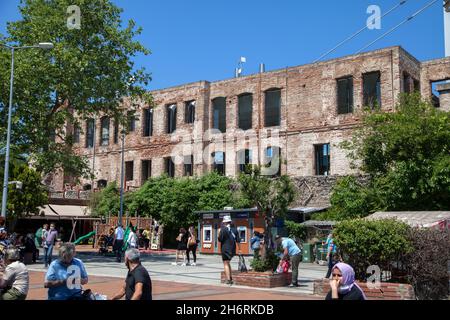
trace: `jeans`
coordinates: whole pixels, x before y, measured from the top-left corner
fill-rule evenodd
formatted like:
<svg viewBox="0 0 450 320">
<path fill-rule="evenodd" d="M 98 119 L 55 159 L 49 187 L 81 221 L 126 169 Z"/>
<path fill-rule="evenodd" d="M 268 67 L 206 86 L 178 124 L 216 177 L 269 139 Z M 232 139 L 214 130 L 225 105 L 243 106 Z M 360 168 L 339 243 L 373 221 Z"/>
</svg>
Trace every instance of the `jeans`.
<svg viewBox="0 0 450 320">
<path fill-rule="evenodd" d="M 292 272 L 292 284 L 297 285 L 298 285 L 298 272 L 299 264 L 301 260 L 301 255 L 300 253 L 293 256 L 291 256 Z"/>
<path fill-rule="evenodd" d="M 330 278 L 332 271 L 332 269 L 337 262 L 333 260 L 331 256 L 330 256 L 328 260 L 328 270 L 326 275 L 325 278 Z"/>
<path fill-rule="evenodd" d="M 47 248 L 44 248 L 44 259 L 45 267 L 46 267 L 51 264 L 52 260 L 52 256 L 53 246 L 54 245 L 51 244 L 47 245 Z"/>
</svg>

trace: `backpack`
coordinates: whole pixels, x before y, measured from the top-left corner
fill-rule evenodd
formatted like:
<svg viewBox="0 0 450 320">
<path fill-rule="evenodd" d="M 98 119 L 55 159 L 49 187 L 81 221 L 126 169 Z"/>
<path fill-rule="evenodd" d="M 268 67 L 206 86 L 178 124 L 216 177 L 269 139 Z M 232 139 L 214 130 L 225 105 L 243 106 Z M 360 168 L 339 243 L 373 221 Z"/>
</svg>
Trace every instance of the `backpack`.
<svg viewBox="0 0 450 320">
<path fill-rule="evenodd" d="M 251 243 L 251 248 L 252 250 L 256 250 L 260 249 L 260 243 L 261 241 L 259 237 L 254 237 L 250 239 Z"/>
</svg>

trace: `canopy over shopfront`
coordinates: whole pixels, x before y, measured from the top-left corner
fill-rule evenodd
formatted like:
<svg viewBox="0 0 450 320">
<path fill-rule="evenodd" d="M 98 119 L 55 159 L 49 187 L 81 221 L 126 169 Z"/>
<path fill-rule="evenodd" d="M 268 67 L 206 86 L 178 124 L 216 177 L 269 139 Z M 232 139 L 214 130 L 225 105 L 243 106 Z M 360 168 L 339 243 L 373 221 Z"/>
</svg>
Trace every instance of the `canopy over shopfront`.
<svg viewBox="0 0 450 320">
<path fill-rule="evenodd" d="M 436 228 L 441 230 L 450 229 L 450 211 L 400 211 L 396 212 L 395 211 L 391 212 L 377 212 L 365 218 L 369 220 L 390 219 L 395 219 L 403 222 L 413 227 L 428 228 Z"/>
</svg>

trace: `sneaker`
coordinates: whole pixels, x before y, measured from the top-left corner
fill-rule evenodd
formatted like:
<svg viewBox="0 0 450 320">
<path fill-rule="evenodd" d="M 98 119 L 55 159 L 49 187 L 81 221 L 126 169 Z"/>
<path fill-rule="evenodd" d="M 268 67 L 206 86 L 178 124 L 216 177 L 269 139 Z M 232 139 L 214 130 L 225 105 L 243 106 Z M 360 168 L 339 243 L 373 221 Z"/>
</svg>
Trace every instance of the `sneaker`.
<svg viewBox="0 0 450 320">
<path fill-rule="evenodd" d="M 186 263 L 182 263 L 181 266 L 186 266 Z"/>
<path fill-rule="evenodd" d="M 226 284 L 229 284 L 227 285 L 232 286 L 234 284 L 233 280 L 227 280 Z"/>
<path fill-rule="evenodd" d="M 298 287 L 298 284 L 291 283 L 288 287 L 291 288 Z"/>
<path fill-rule="evenodd" d="M 196 263 L 194 261 L 192 264 L 191 262 L 191 266 L 196 266 Z"/>
<path fill-rule="evenodd" d="M 173 262 L 170 264 L 176 266 L 178 264 L 175 262 Z"/>
</svg>

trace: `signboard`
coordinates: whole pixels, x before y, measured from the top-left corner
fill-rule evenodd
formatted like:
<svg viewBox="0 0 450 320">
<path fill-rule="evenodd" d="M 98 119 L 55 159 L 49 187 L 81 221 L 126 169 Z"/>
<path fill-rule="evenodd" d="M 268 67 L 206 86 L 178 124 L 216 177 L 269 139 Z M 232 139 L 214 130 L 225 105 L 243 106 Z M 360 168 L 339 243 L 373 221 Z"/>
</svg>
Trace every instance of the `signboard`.
<svg viewBox="0 0 450 320">
<path fill-rule="evenodd" d="M 203 248 L 206 249 L 210 249 L 212 245 L 211 243 L 205 243 L 204 245 L 203 243 Z"/>
<path fill-rule="evenodd" d="M 207 214 L 203 214 L 203 219 L 214 219 L 214 215 L 213 213 L 209 213 Z"/>
<path fill-rule="evenodd" d="M 247 212 L 245 213 L 238 213 L 236 214 L 236 218 L 249 218 L 249 213 Z"/>
<path fill-rule="evenodd" d="M 229 213 L 219 213 L 219 219 L 221 219 L 225 216 L 231 216 L 231 214 Z"/>
</svg>

